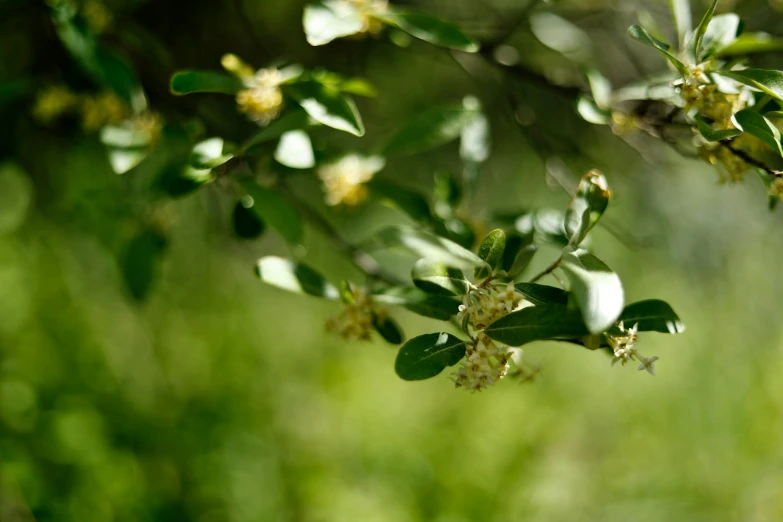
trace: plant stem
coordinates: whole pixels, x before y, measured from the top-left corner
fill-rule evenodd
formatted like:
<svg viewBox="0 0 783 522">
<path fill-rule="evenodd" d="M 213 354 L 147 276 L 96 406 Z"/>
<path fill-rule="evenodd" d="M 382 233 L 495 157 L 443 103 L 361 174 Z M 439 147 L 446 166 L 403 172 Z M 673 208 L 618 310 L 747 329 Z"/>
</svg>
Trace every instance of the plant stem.
<svg viewBox="0 0 783 522">
<path fill-rule="evenodd" d="M 536 282 L 545 276 L 551 273 L 561 264 L 562 258 L 559 258 L 555 261 L 548 267 L 543 271 L 538 274 L 528 281 L 532 283 Z"/>
</svg>

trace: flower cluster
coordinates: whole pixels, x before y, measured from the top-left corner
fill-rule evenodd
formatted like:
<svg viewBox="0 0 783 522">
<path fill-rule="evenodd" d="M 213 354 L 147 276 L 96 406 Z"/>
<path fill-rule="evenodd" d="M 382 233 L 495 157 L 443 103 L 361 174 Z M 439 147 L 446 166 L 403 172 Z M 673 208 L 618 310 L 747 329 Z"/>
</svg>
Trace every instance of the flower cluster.
<svg viewBox="0 0 783 522">
<path fill-rule="evenodd" d="M 506 376 L 511 359 L 509 347 L 496 345 L 483 331 L 491 323 L 527 304 L 515 290 L 514 285 L 511 281 L 505 288 L 490 284 L 483 287 L 479 286 L 473 288 L 464 298 L 456 318 L 479 333 L 467 347 L 466 356 L 457 372 L 451 374 L 456 387 L 461 387 L 471 391 L 481 391 Z"/>
<path fill-rule="evenodd" d="M 89 132 L 95 131 L 108 124 L 114 125 L 120 123 L 128 117 L 129 113 L 128 107 L 119 97 L 112 93 L 107 91 L 91 97 L 86 97 L 82 100 L 80 109 L 82 122 L 82 127 Z"/>
<path fill-rule="evenodd" d="M 253 75 L 245 79 L 246 88 L 239 91 L 236 95 L 236 102 L 240 111 L 244 113 L 252 120 L 260 125 L 267 125 L 278 117 L 283 107 L 283 95 L 280 85 L 284 78 L 277 68 L 266 68 L 258 71 Z"/>
<path fill-rule="evenodd" d="M 461 362 L 461 366 L 458 371 L 452 374 L 456 387 L 463 387 L 467 390 L 474 391 L 481 391 L 493 385 L 507 374 L 510 363 L 510 354 L 506 346 L 498 346 L 482 332 L 478 335 L 474 344 L 468 345 L 465 359 Z"/>
<path fill-rule="evenodd" d="M 345 0 L 352 5 L 361 16 L 363 26 L 357 34 L 369 34 L 373 35 L 377 34 L 382 30 L 383 26 L 382 22 L 375 17 L 380 14 L 386 11 L 388 4 L 387 0 Z"/>
<path fill-rule="evenodd" d="M 339 315 L 329 319 L 326 324 L 327 331 L 335 334 L 349 341 L 366 341 L 370 340 L 376 318 L 386 316 L 386 309 L 375 304 L 366 288 L 359 288 L 352 291 L 353 302 L 347 303 Z"/>
<path fill-rule="evenodd" d="M 716 84 L 706 82 L 703 74 L 697 70 L 692 76 L 682 82 L 680 89 L 680 95 L 685 103 L 684 111 L 689 112 L 693 107 L 702 115 L 714 121 L 717 129 L 727 129 L 734 128 L 731 119 L 735 113 L 747 107 L 751 100 L 750 93 L 746 88 L 735 94 L 721 92 Z"/>
<path fill-rule="evenodd" d="M 477 330 L 483 330 L 493 322 L 517 309 L 523 302 L 521 295 L 517 293 L 514 285 L 510 281 L 505 289 L 499 290 L 497 286 L 489 285 L 484 288 L 475 288 L 463 297 L 463 305 L 460 305 L 457 318 L 461 320 L 466 317 L 470 326 Z"/>
<path fill-rule="evenodd" d="M 83 129 L 88 132 L 93 132 L 107 125 L 115 125 L 124 121 L 130 114 L 130 110 L 126 103 L 111 91 L 106 91 L 95 94 L 78 94 L 74 93 L 64 86 L 55 85 L 42 89 L 38 94 L 32 110 L 33 116 L 44 125 L 50 125 L 60 118 L 73 113 L 80 117 Z"/>
<path fill-rule="evenodd" d="M 655 375 L 653 363 L 658 360 L 657 355 L 647 359 L 634 348 L 638 338 L 637 332 L 638 324 L 630 328 L 626 329 L 622 321 L 617 325 L 621 333 L 617 335 L 606 334 L 607 340 L 614 353 L 614 357 L 612 361 L 612 366 L 619 361 L 624 365 L 631 361 L 638 359 L 641 363 L 638 368 L 640 370 L 647 370 L 651 375 Z"/>
<path fill-rule="evenodd" d="M 702 143 L 699 148 L 699 156 L 705 161 L 715 167 L 719 174 L 722 182 L 728 181 L 735 182 L 742 181 L 746 172 L 751 168 L 744 160 L 727 147 L 719 143 L 713 142 L 706 142 L 701 139 Z M 745 136 L 741 136 L 733 141 L 736 143 Z"/>
<path fill-rule="evenodd" d="M 323 183 L 326 203 L 331 206 L 343 204 L 344 205 L 355 206 L 367 199 L 368 193 L 365 183 L 371 180 L 377 172 L 383 168 L 384 164 L 383 158 L 377 157 L 364 157 L 356 155 L 347 155 L 335 162 L 323 166 L 318 169 L 318 176 Z"/>
</svg>

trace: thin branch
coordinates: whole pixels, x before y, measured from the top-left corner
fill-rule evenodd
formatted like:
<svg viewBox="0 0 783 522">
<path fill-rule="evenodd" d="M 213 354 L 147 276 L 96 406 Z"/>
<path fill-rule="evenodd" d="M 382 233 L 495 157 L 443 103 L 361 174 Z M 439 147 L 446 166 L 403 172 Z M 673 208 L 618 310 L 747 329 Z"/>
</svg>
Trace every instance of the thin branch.
<svg viewBox="0 0 783 522">
<path fill-rule="evenodd" d="M 751 156 L 746 152 L 731 146 L 731 140 L 723 140 L 719 142 L 721 146 L 727 149 L 734 155 L 738 157 L 747 163 L 760 169 L 772 176 L 778 178 L 783 177 L 783 171 L 773 169 L 769 167 L 761 161 Z"/>
<path fill-rule="evenodd" d="M 532 283 L 536 282 L 541 279 L 545 276 L 553 272 L 560 264 L 563 258 L 559 258 L 550 265 L 550 266 L 532 278 L 531 278 L 529 282 Z"/>
</svg>

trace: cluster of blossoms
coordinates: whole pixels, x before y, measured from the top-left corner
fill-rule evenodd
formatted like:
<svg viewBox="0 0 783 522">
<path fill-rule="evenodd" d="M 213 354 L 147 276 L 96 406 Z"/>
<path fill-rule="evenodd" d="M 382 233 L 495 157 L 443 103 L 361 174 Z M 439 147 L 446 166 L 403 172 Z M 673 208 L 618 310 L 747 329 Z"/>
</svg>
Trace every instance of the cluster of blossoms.
<svg viewBox="0 0 783 522">
<path fill-rule="evenodd" d="M 375 321 L 384 318 L 387 312 L 385 308 L 374 303 L 367 289 L 363 288 L 353 289 L 353 302 L 347 303 L 339 315 L 329 319 L 326 324 L 327 331 L 335 334 L 348 341 L 369 341 L 374 328 Z"/>
<path fill-rule="evenodd" d="M 373 35 L 377 34 L 382 30 L 383 26 L 382 22 L 375 17 L 385 12 L 388 6 L 387 0 L 345 0 L 361 15 L 362 21 L 362 29 L 356 33 L 360 35 L 369 34 Z"/>
<path fill-rule="evenodd" d="M 612 361 L 612 366 L 619 361 L 624 365 L 631 361 L 640 360 L 639 370 L 645 370 L 654 375 L 654 368 L 653 363 L 658 360 L 657 356 L 647 358 L 640 354 L 635 348 L 635 344 L 638 339 L 637 330 L 638 324 L 630 328 L 626 329 L 622 321 L 617 325 L 622 334 L 615 336 L 607 333 L 606 336 L 608 342 L 614 353 L 614 357 Z"/>
<path fill-rule="evenodd" d="M 356 206 L 368 198 L 368 191 L 365 184 L 373 178 L 375 174 L 383 168 L 385 163 L 382 157 L 365 157 L 357 155 L 346 155 L 335 162 L 324 165 L 318 169 L 318 177 L 322 181 L 325 193 L 325 202 L 331 206 L 342 205 Z"/>
<path fill-rule="evenodd" d="M 456 387 L 461 387 L 471 391 L 482 391 L 507 375 L 511 359 L 511 353 L 508 347 L 497 345 L 482 332 L 489 324 L 528 304 L 515 289 L 511 282 L 504 288 L 490 284 L 485 287 L 474 287 L 464 298 L 463 303 L 459 308 L 458 319 L 478 332 L 472 343 L 468 345 L 465 358 L 458 371 L 451 375 Z"/>
<path fill-rule="evenodd" d="M 699 157 L 716 168 L 722 181 L 728 181 L 735 182 L 742 181 L 746 172 L 751 168 L 742 158 L 738 156 L 729 148 L 717 142 L 706 142 L 706 140 L 700 140 Z M 735 147 L 746 141 L 744 135 L 734 139 Z"/>
<path fill-rule="evenodd" d="M 240 111 L 244 113 L 253 121 L 263 126 L 267 125 L 278 117 L 283 107 L 283 95 L 280 85 L 283 81 L 283 76 L 277 68 L 265 68 L 243 79 L 246 88 L 239 91 L 236 95 L 236 102 Z M 246 71 L 239 69 L 242 73 Z"/>
</svg>

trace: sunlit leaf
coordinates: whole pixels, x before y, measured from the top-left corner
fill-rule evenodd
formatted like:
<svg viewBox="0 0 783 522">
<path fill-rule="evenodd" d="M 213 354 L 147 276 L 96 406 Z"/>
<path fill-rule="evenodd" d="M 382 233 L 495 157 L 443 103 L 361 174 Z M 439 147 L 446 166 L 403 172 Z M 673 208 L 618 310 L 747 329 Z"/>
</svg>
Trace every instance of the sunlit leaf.
<svg viewBox="0 0 783 522">
<path fill-rule="evenodd" d="M 274 256 L 269 256 L 259 259 L 255 272 L 262 281 L 273 286 L 295 293 L 302 293 L 337 301 L 340 297 L 339 291 L 319 273 L 308 266 L 288 259 Z"/>
<path fill-rule="evenodd" d="M 426 258 L 462 268 L 466 267 L 470 268 L 484 266 L 485 262 L 473 253 L 459 245 L 449 240 L 428 232 L 405 226 L 393 226 L 383 229 L 377 233 L 372 244 L 375 248 L 386 248 L 398 246 L 407 249 L 422 258 Z"/>
<path fill-rule="evenodd" d="M 712 19 L 719 0 L 713 0 L 713 2 L 705 13 L 695 30 L 693 38 L 693 55 L 697 60 L 701 53 L 702 42 L 705 34 Z"/>
<path fill-rule="evenodd" d="M 582 177 L 579 183 L 574 197 L 570 203 L 565 215 L 565 229 L 571 246 L 578 246 L 599 220 L 606 209 L 611 195 L 606 179 L 603 174 L 596 170 L 591 170 Z"/>
<path fill-rule="evenodd" d="M 303 25 L 307 41 L 310 45 L 317 46 L 326 44 L 335 39 L 359 33 L 364 26 L 362 15 L 352 3 L 338 0 L 327 0 L 305 6 L 303 17 Z"/>
<path fill-rule="evenodd" d="M 768 119 L 755 111 L 746 109 L 735 114 L 732 119 L 736 127 L 749 134 L 759 139 L 776 151 L 779 155 L 783 156 L 783 147 L 781 144 L 781 134 L 777 127 Z"/>
<path fill-rule="evenodd" d="M 480 103 L 473 97 L 466 97 L 463 101 L 463 106 L 467 109 L 476 111 L 472 118 L 463 126 L 460 135 L 460 156 L 463 161 L 467 163 L 480 164 L 488 159 L 490 152 L 490 133 L 489 122 L 487 118 L 480 110 Z"/>
<path fill-rule="evenodd" d="M 581 311 L 584 322 L 591 333 L 599 333 L 606 330 L 615 323 L 622 312 L 624 303 L 623 289 L 619 277 L 600 260 L 586 251 L 581 249 L 573 250 L 569 248 L 563 253 L 561 267 L 569 279 L 571 291 L 574 295 Z"/>
<path fill-rule="evenodd" d="M 280 233 L 288 243 L 297 244 L 301 242 L 303 231 L 303 225 L 300 215 L 288 200 L 280 193 L 261 186 L 251 179 L 244 178 L 239 180 L 240 185 L 247 195 L 253 199 L 252 210 L 264 221 Z"/>
<path fill-rule="evenodd" d="M 435 45 L 472 53 L 479 50 L 479 44 L 467 36 L 455 26 L 436 17 L 427 14 L 394 8 L 389 8 L 385 12 L 375 15 L 380 19 L 398 28 L 415 37 Z"/>
<path fill-rule="evenodd" d="M 715 71 L 715 73 L 728 77 L 734 80 L 762 91 L 782 101 L 783 101 L 783 72 L 774 70 L 752 69 L 744 69 L 733 71 Z"/>
<path fill-rule="evenodd" d="M 510 346 L 519 346 L 538 340 L 561 340 L 579 338 L 589 333 L 583 322 L 578 310 L 569 308 L 564 305 L 550 304 L 542 304 L 537 306 L 530 306 L 511 313 L 497 320 L 487 327 L 485 331 L 486 335 L 495 340 Z"/>
<path fill-rule="evenodd" d="M 353 100 L 336 90 L 316 82 L 299 82 L 294 84 L 284 86 L 284 92 L 298 103 L 309 115 L 312 119 L 324 125 L 359 136 L 364 135 L 364 126 Z"/>
<path fill-rule="evenodd" d="M 701 51 L 698 61 L 703 61 L 722 49 L 728 46 L 734 42 L 740 29 L 741 23 L 739 16 L 733 13 L 728 13 L 715 16 L 710 23 L 703 37 Z"/>
<path fill-rule="evenodd" d="M 598 125 L 609 125 L 612 121 L 612 114 L 610 110 L 600 108 L 595 101 L 585 96 L 580 96 L 577 101 L 577 112 L 587 122 Z"/>
<path fill-rule="evenodd" d="M 420 153 L 445 144 L 458 138 L 466 126 L 471 123 L 479 112 L 474 108 L 467 108 L 462 104 L 431 109 L 417 116 L 395 134 L 384 150 L 387 155 Z"/>
<path fill-rule="evenodd" d="M 482 267 L 476 267 L 474 270 L 474 277 L 479 278 L 485 278 L 489 276 L 495 268 L 497 268 L 502 259 L 506 244 L 506 235 L 504 231 L 500 229 L 495 229 L 488 234 L 478 247 L 478 257 L 485 261 L 488 266 Z"/>
<path fill-rule="evenodd" d="M 692 18 L 689 0 L 669 0 L 670 8 L 681 47 L 685 43 L 686 37 L 691 30 L 692 24 Z"/>
<path fill-rule="evenodd" d="M 192 150 L 189 161 L 191 166 L 197 169 L 210 169 L 221 165 L 234 158 L 233 154 L 229 151 L 232 147 L 225 143 L 223 139 L 218 137 L 214 137 L 203 141 L 195 145 Z"/>
<path fill-rule="evenodd" d="M 416 262 L 412 270 L 411 274 L 414 284 L 422 290 L 428 293 L 436 295 L 462 295 L 468 292 L 469 287 L 469 283 L 460 269 L 455 267 L 451 267 L 442 263 L 424 258 Z"/>
<path fill-rule="evenodd" d="M 672 54 L 669 51 L 669 45 L 654 38 L 643 28 L 637 25 L 634 25 L 629 28 L 629 33 L 631 37 L 644 44 L 654 48 L 663 54 L 675 67 L 680 74 L 684 77 L 688 76 L 689 72 L 686 66 Z"/>
<path fill-rule="evenodd" d="M 720 57 L 725 56 L 733 56 L 764 52 L 778 51 L 783 50 L 783 38 L 778 37 L 774 37 L 766 33 L 743 33 L 736 38 L 732 43 L 716 52 L 716 55 Z"/>
<path fill-rule="evenodd" d="M 226 74 L 208 71 L 202 71 L 189 70 L 176 72 L 171 78 L 170 87 L 171 92 L 176 95 L 182 95 L 197 92 L 209 92 L 229 94 L 235 94 L 244 87 L 241 81 L 233 76 Z"/>
<path fill-rule="evenodd" d="M 455 365 L 465 356 L 466 350 L 465 342 L 445 332 L 422 335 L 414 338 L 405 343 L 400 350 L 395 361 L 395 370 L 398 376 L 405 380 L 411 381 L 428 379 L 439 374 L 447 367 Z"/>
<path fill-rule="evenodd" d="M 299 169 L 305 169 L 312 168 L 315 164 L 315 159 L 311 141 L 307 133 L 301 130 L 292 130 L 281 135 L 280 140 L 274 154 L 274 159 L 281 164 L 290 168 Z"/>
</svg>

